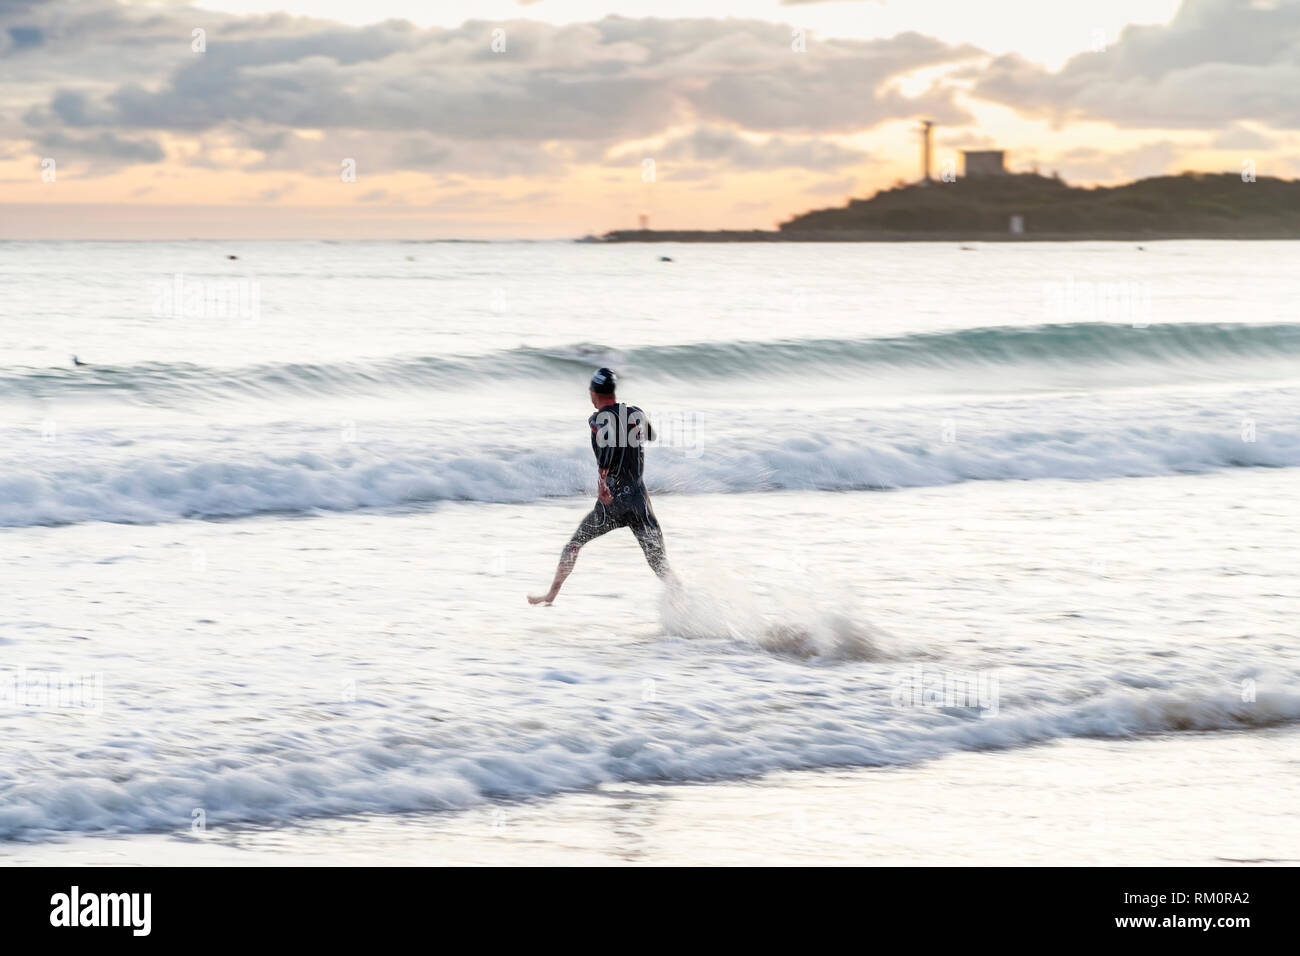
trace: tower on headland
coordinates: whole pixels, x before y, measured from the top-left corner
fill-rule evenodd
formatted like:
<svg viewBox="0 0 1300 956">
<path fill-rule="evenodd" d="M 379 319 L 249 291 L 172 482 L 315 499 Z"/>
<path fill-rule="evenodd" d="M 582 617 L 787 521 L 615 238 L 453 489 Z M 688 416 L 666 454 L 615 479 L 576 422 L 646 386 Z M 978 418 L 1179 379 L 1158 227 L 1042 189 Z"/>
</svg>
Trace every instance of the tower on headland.
<svg viewBox="0 0 1300 956">
<path fill-rule="evenodd" d="M 962 150 L 964 170 L 963 175 L 971 178 L 989 176 L 999 176 L 1006 175 L 1007 171 L 1004 164 L 1004 151 L 1000 150 Z"/>
<path fill-rule="evenodd" d="M 932 150 L 932 130 L 934 125 L 933 121 L 923 120 L 921 124 L 922 142 L 922 182 L 931 182 Z"/>
</svg>

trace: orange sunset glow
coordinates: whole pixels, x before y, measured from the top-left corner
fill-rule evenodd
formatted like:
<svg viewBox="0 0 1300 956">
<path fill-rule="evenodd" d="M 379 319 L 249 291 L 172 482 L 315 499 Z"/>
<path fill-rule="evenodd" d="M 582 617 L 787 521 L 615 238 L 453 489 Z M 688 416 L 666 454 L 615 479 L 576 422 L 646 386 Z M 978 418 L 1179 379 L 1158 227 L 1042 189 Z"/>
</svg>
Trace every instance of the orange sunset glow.
<svg viewBox="0 0 1300 956">
<path fill-rule="evenodd" d="M 1228 171 L 1250 159 L 1263 176 L 1300 175 L 1293 108 L 1282 91 L 1294 87 L 1300 19 L 1295 6 L 1247 0 L 1103 2 L 1063 15 L 1032 3 L 1005 2 L 1005 18 L 954 16 L 930 3 L 757 3 L 744 18 L 727 15 L 725 5 L 565 2 L 444 4 L 432 15 L 419 3 L 134 3 L 94 0 L 75 4 L 0 4 L 3 145 L 0 149 L 0 236 L 11 238 L 365 237 L 566 237 L 633 227 L 643 214 L 655 228 L 769 228 L 789 216 L 918 177 L 920 118 L 935 120 L 935 168 L 957 163 L 961 148 L 1004 148 L 1012 170 L 1039 169 L 1078 184 L 1106 184 L 1185 170 Z M 1216 40 L 1229 33 L 1242 37 L 1241 53 Z"/>
</svg>

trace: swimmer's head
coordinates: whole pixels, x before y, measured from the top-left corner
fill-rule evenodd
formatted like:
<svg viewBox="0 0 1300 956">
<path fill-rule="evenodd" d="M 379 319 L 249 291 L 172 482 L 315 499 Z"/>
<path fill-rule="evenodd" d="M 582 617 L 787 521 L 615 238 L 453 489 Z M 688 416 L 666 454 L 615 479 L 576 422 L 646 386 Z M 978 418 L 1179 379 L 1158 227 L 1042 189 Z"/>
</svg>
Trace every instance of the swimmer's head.
<svg viewBox="0 0 1300 956">
<path fill-rule="evenodd" d="M 593 405 L 598 408 L 610 403 L 614 397 L 618 378 L 612 370 L 602 367 L 593 374 L 589 388 L 589 392 Z"/>
</svg>

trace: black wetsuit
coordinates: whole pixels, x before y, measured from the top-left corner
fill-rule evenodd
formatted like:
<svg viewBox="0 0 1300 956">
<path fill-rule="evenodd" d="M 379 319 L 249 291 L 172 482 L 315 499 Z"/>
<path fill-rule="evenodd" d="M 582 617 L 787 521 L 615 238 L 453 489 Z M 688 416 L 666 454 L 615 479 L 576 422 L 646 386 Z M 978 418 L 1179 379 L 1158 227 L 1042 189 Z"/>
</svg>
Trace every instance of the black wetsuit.
<svg viewBox="0 0 1300 956">
<path fill-rule="evenodd" d="M 662 531 L 653 512 L 643 481 L 644 443 L 654 439 L 654 431 L 644 413 L 635 406 L 618 403 L 599 410 L 589 418 L 592 447 L 599 468 L 608 470 L 606 484 L 614 500 L 607 505 L 599 501 L 581 523 L 566 547 L 577 549 L 593 539 L 618 527 L 630 527 L 652 568 L 660 578 L 668 574 Z"/>
</svg>

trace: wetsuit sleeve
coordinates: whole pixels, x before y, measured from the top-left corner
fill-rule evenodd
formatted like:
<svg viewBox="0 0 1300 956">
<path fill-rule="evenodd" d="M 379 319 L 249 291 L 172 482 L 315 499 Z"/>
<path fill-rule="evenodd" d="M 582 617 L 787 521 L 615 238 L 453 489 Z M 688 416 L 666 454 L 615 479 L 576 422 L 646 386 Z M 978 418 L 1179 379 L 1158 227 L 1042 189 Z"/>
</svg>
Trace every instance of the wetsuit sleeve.
<svg viewBox="0 0 1300 956">
<path fill-rule="evenodd" d="M 655 431 L 647 414 L 641 408 L 635 408 L 635 412 L 639 417 L 639 423 L 643 426 L 642 439 L 643 442 L 651 442 L 655 440 Z"/>
<path fill-rule="evenodd" d="M 607 412 L 602 412 L 595 415 L 590 419 L 592 448 L 599 468 L 606 469 L 611 468 L 618 448 L 616 442 L 607 440 L 613 434 L 610 423 L 611 413 Z M 603 446 L 600 440 L 602 433 L 607 437 Z"/>
</svg>

